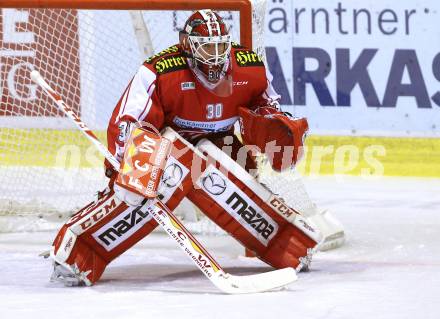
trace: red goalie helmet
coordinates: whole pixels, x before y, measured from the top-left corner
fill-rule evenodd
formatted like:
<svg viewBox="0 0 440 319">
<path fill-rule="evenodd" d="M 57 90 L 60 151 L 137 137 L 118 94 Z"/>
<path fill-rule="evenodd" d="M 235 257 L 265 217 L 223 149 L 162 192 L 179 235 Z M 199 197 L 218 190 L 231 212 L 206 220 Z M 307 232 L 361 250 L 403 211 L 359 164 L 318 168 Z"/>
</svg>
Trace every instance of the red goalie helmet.
<svg viewBox="0 0 440 319">
<path fill-rule="evenodd" d="M 185 53 L 189 60 L 190 67 L 198 78 L 207 86 L 214 86 L 223 78 L 227 71 L 229 66 L 229 59 L 231 47 L 231 38 L 226 25 L 223 20 L 217 13 L 210 10 L 200 10 L 193 13 L 186 22 L 184 28 L 179 34 L 180 42 Z"/>
</svg>

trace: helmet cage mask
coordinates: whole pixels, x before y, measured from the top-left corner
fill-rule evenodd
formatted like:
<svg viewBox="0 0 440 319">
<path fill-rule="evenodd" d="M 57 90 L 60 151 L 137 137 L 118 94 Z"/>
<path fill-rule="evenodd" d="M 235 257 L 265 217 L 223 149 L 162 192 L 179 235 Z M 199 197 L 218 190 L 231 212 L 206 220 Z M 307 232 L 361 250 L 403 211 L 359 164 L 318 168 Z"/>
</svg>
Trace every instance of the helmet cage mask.
<svg viewBox="0 0 440 319">
<path fill-rule="evenodd" d="M 187 20 L 184 27 L 179 33 L 179 41 L 182 47 L 184 54 L 187 58 L 190 69 L 199 81 L 209 90 L 220 96 L 228 96 L 232 90 L 232 79 L 228 74 L 231 68 L 230 57 L 232 47 L 232 43 L 228 28 L 221 17 L 215 12 L 208 9 L 195 11 Z"/>
<path fill-rule="evenodd" d="M 215 36 L 208 37 L 192 35 L 188 35 L 188 41 L 191 52 L 192 58 L 197 61 L 205 65 L 210 66 L 223 66 L 229 58 L 230 53 L 231 49 L 231 37 L 228 33 L 227 35 Z"/>
</svg>

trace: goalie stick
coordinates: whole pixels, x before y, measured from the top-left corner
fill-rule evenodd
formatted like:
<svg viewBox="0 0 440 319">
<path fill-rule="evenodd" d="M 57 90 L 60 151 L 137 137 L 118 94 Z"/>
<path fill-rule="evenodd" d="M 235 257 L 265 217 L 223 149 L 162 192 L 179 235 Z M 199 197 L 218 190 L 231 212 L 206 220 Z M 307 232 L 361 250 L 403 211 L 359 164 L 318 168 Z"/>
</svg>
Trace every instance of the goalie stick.
<svg viewBox="0 0 440 319">
<path fill-rule="evenodd" d="M 297 280 L 296 271 L 290 267 L 259 274 L 239 276 L 232 275 L 224 271 L 217 262 L 166 206 L 157 199 L 154 199 L 148 209 L 149 212 L 157 222 L 164 230 L 179 246 L 210 281 L 219 289 L 225 293 L 233 294 L 254 293 L 262 292 L 280 288 Z M 56 104 L 58 108 L 72 120 L 76 125 L 97 148 L 112 165 L 115 169 L 119 171 L 119 163 L 113 155 L 99 140 L 93 132 L 89 129 L 69 106 L 65 103 L 60 95 L 54 90 L 49 85 L 43 78 L 37 70 L 31 71 L 31 77 Z"/>
</svg>

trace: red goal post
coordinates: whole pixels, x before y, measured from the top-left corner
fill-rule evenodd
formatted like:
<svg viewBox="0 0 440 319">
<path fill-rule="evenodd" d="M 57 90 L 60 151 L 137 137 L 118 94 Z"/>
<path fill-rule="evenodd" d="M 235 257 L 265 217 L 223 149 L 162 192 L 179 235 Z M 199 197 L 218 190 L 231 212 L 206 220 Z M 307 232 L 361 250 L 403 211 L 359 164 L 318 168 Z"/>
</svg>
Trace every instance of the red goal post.
<svg viewBox="0 0 440 319">
<path fill-rule="evenodd" d="M 239 11 L 240 15 L 240 40 L 241 44 L 252 49 L 252 4 L 250 0 L 147 0 L 55 0 L 4 0 L 2 4 L 2 8 L 37 8 L 70 9 L 123 10 L 191 10 L 206 9 Z"/>
</svg>

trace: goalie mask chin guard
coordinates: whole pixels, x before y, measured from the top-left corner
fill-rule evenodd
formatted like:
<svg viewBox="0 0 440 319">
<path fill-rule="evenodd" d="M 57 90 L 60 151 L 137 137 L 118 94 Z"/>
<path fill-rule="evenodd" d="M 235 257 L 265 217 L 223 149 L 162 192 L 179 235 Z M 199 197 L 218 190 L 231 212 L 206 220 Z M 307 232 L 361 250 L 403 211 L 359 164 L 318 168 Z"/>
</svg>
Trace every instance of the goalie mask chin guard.
<svg viewBox="0 0 440 319">
<path fill-rule="evenodd" d="M 186 22 L 184 28 L 180 33 L 180 42 L 186 55 L 190 60 L 189 64 L 192 70 L 199 80 L 210 90 L 217 86 L 225 76 L 229 69 L 229 62 L 231 47 L 231 37 L 223 20 L 218 14 L 210 10 L 199 10 L 192 14 Z"/>
</svg>

